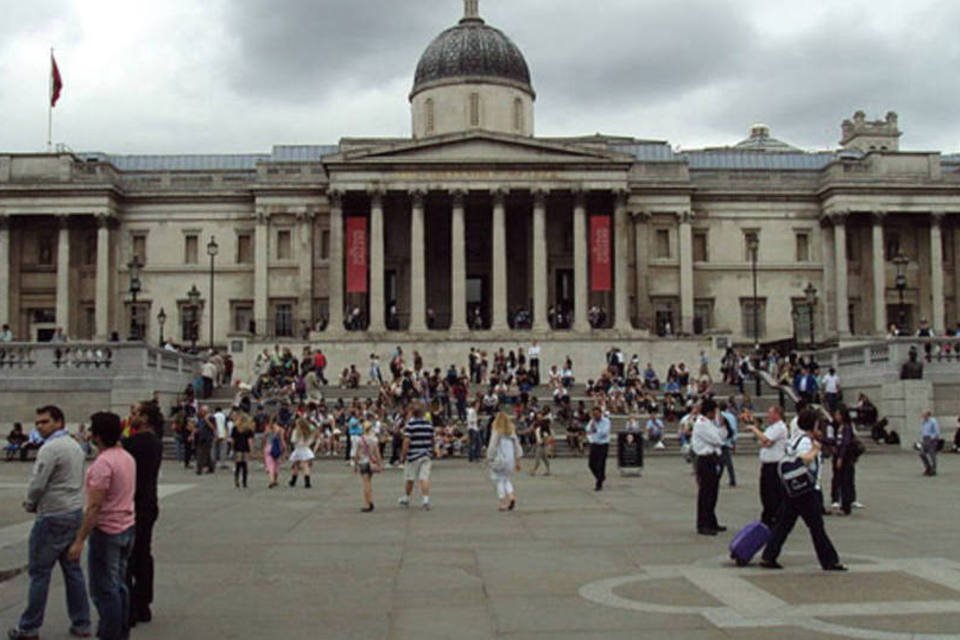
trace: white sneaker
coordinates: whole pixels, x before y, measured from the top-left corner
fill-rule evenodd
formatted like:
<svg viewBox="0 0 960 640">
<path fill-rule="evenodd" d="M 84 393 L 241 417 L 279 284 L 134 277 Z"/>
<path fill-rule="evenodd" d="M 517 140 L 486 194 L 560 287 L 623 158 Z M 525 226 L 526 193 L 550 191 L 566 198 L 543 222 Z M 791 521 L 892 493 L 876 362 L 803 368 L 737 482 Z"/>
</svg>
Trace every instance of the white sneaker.
<svg viewBox="0 0 960 640">
<path fill-rule="evenodd" d="M 422 509 L 425 511 L 430 511 L 431 509 L 431 503 L 428 501 L 426 501 L 422 503 Z"/>
<path fill-rule="evenodd" d="M 860 509 L 864 508 L 864 505 L 861 503 L 857 501 L 854 501 L 851 506 L 854 508 Z"/>
<path fill-rule="evenodd" d="M 409 507 L 410 501 L 409 502 L 409 497 L 405 495 L 402 495 L 398 500 L 398 505 L 405 508 Z"/>
<path fill-rule="evenodd" d="M 840 503 L 838 502 L 833 502 L 831 505 L 831 509 L 835 510 L 839 510 L 841 507 Z"/>
<path fill-rule="evenodd" d="M 666 448 L 664 443 L 662 441 L 658 441 L 654 448 L 658 450 L 662 450 Z"/>
</svg>

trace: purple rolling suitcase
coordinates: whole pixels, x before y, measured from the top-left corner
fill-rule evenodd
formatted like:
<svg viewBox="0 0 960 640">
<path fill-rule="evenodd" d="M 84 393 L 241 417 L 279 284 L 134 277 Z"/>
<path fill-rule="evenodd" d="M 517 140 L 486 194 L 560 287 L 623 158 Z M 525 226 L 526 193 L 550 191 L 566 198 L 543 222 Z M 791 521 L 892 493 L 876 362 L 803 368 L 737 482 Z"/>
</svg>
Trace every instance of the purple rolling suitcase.
<svg viewBox="0 0 960 640">
<path fill-rule="evenodd" d="M 766 525 L 758 520 L 747 525 L 739 531 L 729 544 L 730 556 L 738 566 L 746 566 L 760 549 L 764 547 L 771 537 L 771 531 Z"/>
</svg>

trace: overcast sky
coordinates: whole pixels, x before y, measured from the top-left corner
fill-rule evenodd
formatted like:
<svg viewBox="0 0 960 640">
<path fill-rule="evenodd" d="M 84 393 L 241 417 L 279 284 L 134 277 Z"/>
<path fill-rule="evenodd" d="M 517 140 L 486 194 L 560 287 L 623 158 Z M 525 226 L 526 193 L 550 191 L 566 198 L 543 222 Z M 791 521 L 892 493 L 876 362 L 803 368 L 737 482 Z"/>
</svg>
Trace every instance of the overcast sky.
<svg viewBox="0 0 960 640">
<path fill-rule="evenodd" d="M 463 0 L 0 0 L 0 151 L 43 151 L 46 143 L 49 47 L 54 46 L 65 86 L 54 116 L 54 140 L 77 150 L 117 153 L 203 153 L 268 152 L 273 144 L 331 144 L 346 136 L 410 136 L 409 92 L 418 58 L 435 36 L 462 16 Z M 842 120 L 862 108 L 872 120 L 891 110 L 899 112 L 903 149 L 960 151 L 960 37 L 960 4 L 954 0 L 597 0 L 480 0 L 481 15 L 512 38 L 526 55 L 536 92 L 536 132 L 545 136 L 603 133 L 662 140 L 686 149 L 732 144 L 745 137 L 752 123 L 765 122 L 779 139 L 810 150 L 836 148 Z"/>
</svg>

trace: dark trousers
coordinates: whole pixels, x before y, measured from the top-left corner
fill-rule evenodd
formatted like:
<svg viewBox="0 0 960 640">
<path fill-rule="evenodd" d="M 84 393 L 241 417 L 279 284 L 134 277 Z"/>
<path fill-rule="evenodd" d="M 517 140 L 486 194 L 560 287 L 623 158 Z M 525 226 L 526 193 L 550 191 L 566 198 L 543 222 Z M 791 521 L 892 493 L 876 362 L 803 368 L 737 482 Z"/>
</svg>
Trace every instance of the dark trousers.
<svg viewBox="0 0 960 640">
<path fill-rule="evenodd" d="M 471 462 L 478 461 L 480 457 L 482 445 L 482 438 L 479 429 L 474 429 L 472 430 L 468 430 L 468 460 Z"/>
<path fill-rule="evenodd" d="M 534 385 L 540 385 L 540 363 L 539 358 L 530 358 L 530 372 L 532 377 L 532 381 Z"/>
<path fill-rule="evenodd" d="M 771 529 L 775 526 L 783 506 L 784 494 L 778 471 L 778 463 L 762 463 L 759 486 L 760 496 L 762 507 L 761 521 Z"/>
<path fill-rule="evenodd" d="M 198 443 L 196 447 L 196 472 L 198 475 L 202 473 L 204 468 L 207 468 L 210 473 L 213 473 L 215 468 L 211 454 L 211 443 L 207 442 L 208 443 Z"/>
<path fill-rule="evenodd" d="M 729 485 L 732 486 L 736 486 L 736 478 L 732 456 L 732 447 L 723 446 L 721 456 L 721 467 L 720 471 L 721 477 L 724 470 L 727 470 Z"/>
<path fill-rule="evenodd" d="M 718 500 L 720 472 L 720 456 L 716 455 L 697 456 L 696 463 L 696 473 L 698 484 L 697 515 L 697 529 L 717 529 L 719 525 L 715 512 L 716 505 Z"/>
<path fill-rule="evenodd" d="M 773 530 L 771 538 L 767 544 L 762 556 L 764 561 L 771 562 L 776 561 L 781 552 L 783 545 L 793 528 L 798 518 L 801 517 L 809 530 L 820 565 L 825 569 L 839 563 L 839 558 L 837 552 L 825 531 L 822 510 L 822 494 L 818 491 L 811 491 L 807 494 L 794 498 L 786 497 L 783 509 Z"/>
<path fill-rule="evenodd" d="M 595 478 L 597 487 L 601 489 L 606 477 L 606 464 L 609 448 L 609 444 L 594 444 L 590 444 L 589 461 L 589 468 Z"/>
<path fill-rule="evenodd" d="M 855 464 L 849 455 L 844 458 L 835 458 L 833 466 L 833 475 L 835 490 L 832 496 L 832 501 L 840 504 L 843 512 L 849 515 L 852 509 L 852 504 L 856 501 L 855 482 Z"/>
<path fill-rule="evenodd" d="M 401 432 L 399 431 L 392 436 L 392 445 L 390 462 L 391 466 L 397 464 L 400 460 L 400 455 L 402 448 L 403 437 Z"/>
<path fill-rule="evenodd" d="M 211 397 L 213 392 L 213 378 L 203 377 L 203 398 L 205 399 Z"/>
<path fill-rule="evenodd" d="M 158 516 L 158 507 L 151 510 L 137 511 L 136 516 L 134 541 L 127 567 L 127 583 L 130 594 L 130 607 L 131 615 L 142 619 L 141 613 L 148 612 L 153 599 L 154 571 L 154 559 L 152 555 L 152 538 L 153 528 Z"/>
</svg>

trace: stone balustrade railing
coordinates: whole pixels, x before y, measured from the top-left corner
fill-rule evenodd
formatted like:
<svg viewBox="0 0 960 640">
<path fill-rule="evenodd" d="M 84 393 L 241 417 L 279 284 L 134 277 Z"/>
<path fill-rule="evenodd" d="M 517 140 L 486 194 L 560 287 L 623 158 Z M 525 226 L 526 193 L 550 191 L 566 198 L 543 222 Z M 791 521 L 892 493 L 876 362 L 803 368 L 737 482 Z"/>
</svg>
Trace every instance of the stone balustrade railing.
<svg viewBox="0 0 960 640">
<path fill-rule="evenodd" d="M 79 342 L 58 343 L 12 342 L 0 344 L 0 378 L 12 375 L 33 377 L 46 376 L 86 376 L 99 370 L 105 372 L 109 370 L 113 375 L 152 371 L 182 375 L 198 372 L 201 359 L 191 355 L 166 350 L 135 342 L 123 343 Z"/>
<path fill-rule="evenodd" d="M 817 351 L 816 358 L 821 367 L 834 367 L 848 382 L 881 384 L 898 380 L 903 363 L 908 361 L 910 350 L 915 348 L 919 360 L 924 366 L 924 377 L 941 381 L 960 381 L 960 338 L 939 338 L 903 337 L 859 345 Z"/>
</svg>

